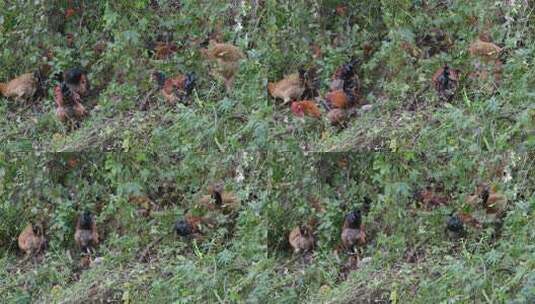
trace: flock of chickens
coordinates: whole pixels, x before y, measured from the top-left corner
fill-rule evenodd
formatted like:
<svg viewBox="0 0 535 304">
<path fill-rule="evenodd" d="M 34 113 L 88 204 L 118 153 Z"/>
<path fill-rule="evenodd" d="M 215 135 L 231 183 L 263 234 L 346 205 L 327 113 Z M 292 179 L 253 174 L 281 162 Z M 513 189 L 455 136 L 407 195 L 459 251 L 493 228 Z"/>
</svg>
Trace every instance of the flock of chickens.
<svg viewBox="0 0 535 304">
<path fill-rule="evenodd" d="M 299 117 L 307 116 L 317 118 L 322 117 L 321 107 L 327 112 L 326 116 L 332 125 L 344 125 L 348 118 L 357 113 L 356 107 L 368 108 L 361 95 L 361 84 L 357 73 L 359 61 L 352 59 L 335 70 L 331 79 L 328 91 L 322 99 L 319 93 L 319 82 L 314 68 L 307 70 L 301 69 L 296 73 L 290 74 L 276 82 L 268 82 L 267 92 L 274 98 L 282 100 L 284 105 L 290 103 L 290 109 L 293 114 Z M 72 119 L 77 120 L 88 114 L 82 100 L 89 94 L 89 83 L 86 71 L 76 67 L 54 76 L 60 82 L 54 89 L 54 96 L 57 106 L 56 115 L 63 122 Z M 237 47 L 228 43 L 219 43 L 212 39 L 199 43 L 201 56 L 212 63 L 210 74 L 223 81 L 227 90 L 231 90 L 242 60 L 247 56 Z M 168 77 L 160 71 L 152 71 L 151 78 L 156 84 L 161 96 L 171 105 L 187 100 L 195 86 L 197 77 L 194 73 L 178 74 Z M 0 92 L 3 96 L 17 100 L 29 100 L 44 96 L 47 73 L 41 69 L 37 72 L 24 74 L 6 83 L 0 83 Z M 432 78 L 432 83 L 441 101 L 451 101 L 459 85 L 461 71 L 446 64 L 435 72 Z M 497 62 L 502 49 L 490 41 L 489 36 L 483 34 L 469 47 L 469 53 L 488 62 L 493 61 Z M 178 50 L 175 45 L 160 34 L 156 40 L 148 44 L 149 53 L 156 59 L 165 59 Z"/>
<path fill-rule="evenodd" d="M 475 228 L 481 228 L 484 223 L 501 224 L 507 209 L 507 199 L 504 194 L 499 192 L 494 188 L 485 183 L 481 183 L 476 188 L 475 192 L 467 198 L 467 202 L 475 211 L 472 213 L 462 212 L 452 213 L 449 218 L 447 224 L 447 229 L 451 237 L 456 238 L 460 238 L 465 236 L 467 232 L 465 226 L 469 226 Z"/>
<path fill-rule="evenodd" d="M 175 222 L 173 230 L 177 235 L 188 240 L 197 239 L 203 239 L 207 228 L 215 228 L 219 223 L 215 218 L 214 212 L 221 214 L 225 217 L 233 216 L 239 207 L 239 201 L 237 197 L 233 192 L 225 191 L 223 183 L 216 183 L 207 187 L 208 194 L 202 195 L 199 199 L 199 206 L 208 213 L 203 216 L 196 216 L 189 213 L 187 208 L 184 212 L 184 216 Z M 95 248 L 99 243 L 100 240 L 94 215 L 90 211 L 86 210 L 78 216 L 76 224 L 74 238 L 76 244 L 81 253 L 80 265 L 84 267 L 90 266 L 94 262 L 93 257 L 96 252 Z M 40 222 L 37 222 L 28 224 L 18 237 L 18 245 L 20 250 L 26 254 L 26 259 L 31 257 L 35 263 L 40 255 L 47 248 L 47 241 L 45 235 L 44 223 Z M 147 196 L 131 196 L 128 201 L 137 207 L 136 212 L 139 216 L 147 217 L 158 207 Z"/>
<path fill-rule="evenodd" d="M 355 254 L 358 248 L 364 246 L 366 243 L 366 235 L 363 222 L 362 221 L 362 214 L 360 209 L 356 209 L 345 215 L 341 235 L 342 247 L 351 254 Z M 304 224 L 294 228 L 290 233 L 288 239 L 295 253 L 308 252 L 313 250 L 315 243 L 314 234 L 310 223 L 308 224 Z"/>
<path fill-rule="evenodd" d="M 94 251 L 99 242 L 99 237 L 94 216 L 90 212 L 86 210 L 79 217 L 76 224 L 74 239 L 79 249 L 85 256 L 82 260 L 86 264 L 90 256 Z M 19 249 L 25 253 L 27 257 L 31 257 L 35 260 L 38 254 L 46 249 L 47 243 L 45 236 L 44 228 L 42 223 L 29 223 L 19 236 L 18 241 Z"/>
<path fill-rule="evenodd" d="M 207 187 L 207 194 L 201 195 L 198 201 L 198 205 L 204 212 L 203 216 L 192 215 L 187 208 L 184 212 L 184 216 L 176 221 L 172 230 L 179 236 L 187 240 L 203 240 L 207 230 L 224 224 L 235 215 L 240 206 L 238 197 L 232 192 L 224 191 L 224 183 L 215 183 Z M 466 197 L 466 202 L 473 212 L 451 212 L 445 224 L 445 230 L 450 239 L 455 240 L 461 239 L 467 235 L 468 229 L 480 229 L 486 225 L 501 225 L 507 210 L 507 197 L 486 183 L 479 183 L 472 194 Z M 369 241 L 363 221 L 363 216 L 369 212 L 372 201 L 366 197 L 361 209 L 354 209 L 345 215 L 340 235 L 341 243 L 340 248 L 349 255 L 346 265 L 351 271 L 357 268 L 364 248 Z M 79 217 L 76 224 L 74 239 L 82 255 L 80 262 L 83 267 L 87 267 L 93 263 L 92 256 L 100 240 L 94 215 L 86 210 Z M 288 235 L 288 242 L 293 249 L 294 253 L 304 257 L 314 250 L 316 240 L 314 230 L 317 222 L 313 219 L 293 228 Z M 43 224 L 35 223 L 29 223 L 19 236 L 18 241 L 19 248 L 30 257 L 36 258 L 46 247 L 46 242 Z M 439 185 L 433 183 L 424 189 L 416 192 L 413 198 L 425 208 L 431 208 L 446 204 L 450 199 Z M 137 207 L 136 212 L 139 216 L 148 217 L 158 206 L 145 196 L 133 196 L 128 201 Z M 221 215 L 226 218 L 225 222 L 221 222 L 216 219 Z"/>
<path fill-rule="evenodd" d="M 273 97 L 283 100 L 283 105 L 291 102 L 291 110 L 293 114 L 299 117 L 308 116 L 316 118 L 321 118 L 321 111 L 317 103 L 321 103 L 328 112 L 327 117 L 333 125 L 339 125 L 343 123 L 349 112 L 347 110 L 357 105 L 361 102 L 360 95 L 360 82 L 357 73 L 358 60 L 353 60 L 341 66 L 335 71 L 331 81 L 330 90 L 326 95 L 324 100 L 319 97 L 319 86 L 314 69 L 307 71 L 300 69 L 298 73 L 288 75 L 280 81 L 268 84 L 268 92 Z"/>
<path fill-rule="evenodd" d="M 506 214 L 507 208 L 507 197 L 486 183 L 480 183 L 472 194 L 466 197 L 466 202 L 473 211 L 469 212 L 452 212 L 445 221 L 445 232 L 451 240 L 458 240 L 467 236 L 469 227 L 476 230 L 489 225 L 499 228 Z M 356 209 L 346 214 L 341 229 L 339 249 L 343 249 L 348 255 L 348 261 L 344 266 L 346 270 L 353 270 L 357 268 L 361 260 L 360 256 L 364 247 L 369 242 L 363 221 L 363 217 L 370 209 L 371 200 L 367 196 L 361 209 Z M 314 227 L 317 222 L 313 219 L 305 224 L 301 224 L 291 230 L 288 236 L 288 241 L 295 254 L 305 254 L 314 251 L 316 240 L 314 234 Z M 422 190 L 416 192 L 414 198 L 423 208 L 431 208 L 446 204 L 450 199 L 441 187 L 433 183 Z"/>
<path fill-rule="evenodd" d="M 314 69 L 300 69 L 278 81 L 268 83 L 267 90 L 271 97 L 282 100 L 284 105 L 290 104 L 290 111 L 297 117 L 321 118 L 324 112 L 331 125 L 342 126 L 356 113 L 356 108 L 365 106 L 361 84 L 358 74 L 360 60 L 352 59 L 336 69 L 331 77 L 328 91 L 322 98 L 319 92 L 319 83 Z M 472 214 L 461 212 L 453 212 L 447 220 L 445 229 L 451 237 L 457 239 L 465 236 L 467 232 L 466 227 L 481 228 L 484 221 L 501 222 L 506 211 L 508 201 L 503 194 L 497 192 L 487 184 L 480 184 L 467 202 L 479 212 Z M 57 83 L 53 90 L 57 117 L 62 122 L 78 120 L 87 115 L 88 111 L 84 105 L 84 99 L 90 94 L 90 84 L 87 71 L 79 67 L 74 67 L 54 76 Z M 211 40 L 200 49 L 201 56 L 212 63 L 211 75 L 222 80 L 227 90 L 232 88 L 241 63 L 246 57 L 242 50 L 230 43 L 221 43 Z M 46 85 L 48 76 L 46 71 L 41 69 L 33 73 L 27 73 L 4 83 L 0 83 L 0 94 L 7 98 L 22 102 L 42 98 L 47 90 Z M 169 77 L 160 71 L 153 71 L 150 76 L 155 83 L 160 94 L 170 105 L 187 101 L 196 85 L 197 77 L 194 73 L 177 74 Z M 364 247 L 368 241 L 362 218 L 364 213 L 357 209 L 345 215 L 340 237 L 342 247 L 352 255 L 358 255 L 358 249 Z M 83 255 L 90 258 L 99 242 L 99 237 L 94 215 L 85 210 L 77 219 L 74 237 L 75 242 Z M 451 101 L 457 90 L 461 77 L 461 71 L 445 64 L 432 75 L 432 84 L 441 101 Z M 222 184 L 216 184 L 208 188 L 209 194 L 201 197 L 200 204 L 210 210 L 215 210 L 224 214 L 232 214 L 237 208 L 239 201 L 233 193 L 225 192 Z M 34 257 L 45 249 L 47 244 L 43 225 L 29 223 L 18 237 L 19 248 L 29 256 Z M 213 227 L 217 225 L 211 217 L 201 217 L 187 214 L 173 225 L 176 234 L 187 239 L 203 238 L 203 227 Z M 315 246 L 314 227 L 310 224 L 302 224 L 291 230 L 288 236 L 288 241 L 295 253 L 311 252 Z M 485 61 L 498 61 L 503 49 L 491 42 L 489 37 L 482 35 L 470 45 L 469 52 L 472 56 L 481 58 Z M 179 50 L 166 38 L 161 36 L 148 45 L 149 52 L 155 59 L 164 59 Z M 429 187 L 417 193 L 417 198 L 424 206 L 434 206 L 444 204 L 447 198 L 438 194 L 438 190 Z M 150 213 L 152 206 L 140 199 L 140 214 Z"/>
<path fill-rule="evenodd" d="M 298 73 L 288 75 L 279 81 L 268 84 L 268 91 L 271 96 L 282 100 L 284 104 L 291 102 L 291 110 L 295 115 L 300 117 L 307 116 L 319 119 L 322 115 L 321 105 L 327 113 L 326 116 L 332 125 L 344 125 L 348 118 L 356 114 L 356 107 L 361 106 L 363 110 L 369 107 L 362 98 L 360 81 L 357 73 L 359 61 L 354 59 L 336 69 L 331 79 L 329 90 L 322 99 L 319 93 L 319 84 L 315 77 L 314 70 L 305 71 L 300 69 Z M 440 101 L 450 102 L 458 88 L 461 77 L 461 71 L 446 64 L 434 73 L 431 80 Z M 490 41 L 490 37 L 486 34 L 482 34 L 469 46 L 469 52 L 472 57 L 481 59 L 485 62 L 496 64 L 495 73 L 499 73 L 498 69 L 501 68 L 501 62 L 499 57 L 503 49 Z M 479 76 L 477 70 L 481 68 L 479 61 L 476 65 L 476 71 L 471 73 L 472 77 L 485 78 L 486 74 L 481 72 Z M 441 39 L 446 39 L 443 34 Z"/>
<path fill-rule="evenodd" d="M 58 83 L 54 88 L 54 97 L 56 105 L 56 115 L 61 122 L 78 121 L 89 113 L 84 106 L 84 98 L 90 95 L 90 86 L 86 71 L 79 67 L 74 67 L 51 77 Z M 241 60 L 246 57 L 241 50 L 232 44 L 224 43 L 218 43 L 213 40 L 209 40 L 205 48 L 201 49 L 201 55 L 212 63 L 211 74 L 223 81 L 227 89 L 232 88 Z M 50 66 L 44 65 L 38 71 L 24 74 L 5 83 L 0 83 L 0 94 L 18 102 L 37 100 L 45 95 Z M 157 86 L 158 91 L 168 104 L 174 105 L 178 102 L 185 102 L 195 86 L 197 77 L 194 73 L 178 74 L 168 77 L 160 71 L 153 71 L 150 76 Z M 157 59 L 162 59 L 176 51 L 171 43 L 158 40 L 149 46 L 149 52 Z"/>
</svg>

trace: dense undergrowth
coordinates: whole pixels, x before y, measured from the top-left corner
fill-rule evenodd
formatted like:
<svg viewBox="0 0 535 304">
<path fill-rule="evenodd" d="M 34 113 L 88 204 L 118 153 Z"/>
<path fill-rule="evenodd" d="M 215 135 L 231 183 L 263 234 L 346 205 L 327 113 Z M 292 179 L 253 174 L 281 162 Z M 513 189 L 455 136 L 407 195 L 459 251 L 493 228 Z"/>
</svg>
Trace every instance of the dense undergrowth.
<svg viewBox="0 0 535 304">
<path fill-rule="evenodd" d="M 86 101 L 90 115 L 73 131 L 57 121 L 52 93 L 53 79 L 48 83 L 47 96 L 37 102 L 17 103 L 0 97 L 0 301 L 4 303 L 150 302 L 207 303 L 530 303 L 535 301 L 534 211 L 535 205 L 535 123 L 533 54 L 535 47 L 533 4 L 524 0 L 462 1 L 424 0 L 338 1 L 174 1 L 52 1 L 0 2 L 0 80 L 4 81 L 48 63 L 54 73 L 77 64 L 87 69 L 95 93 Z M 362 84 L 361 96 L 372 109 L 358 112 L 344 128 L 331 126 L 323 112 L 322 119 L 294 117 L 288 106 L 268 96 L 267 84 L 303 67 L 318 70 L 321 96 L 327 92 L 332 72 L 353 57 L 359 60 L 358 74 Z M 209 184 L 224 180 L 226 190 L 235 192 L 241 206 L 233 215 L 209 214 L 218 223 L 199 241 L 185 241 L 172 232 L 173 223 L 187 212 L 203 213 L 197 203 Z M 447 216 L 453 212 L 478 213 L 466 198 L 484 181 L 507 197 L 507 210 L 502 222 L 469 229 L 466 238 L 452 241 L 444 232 Z M 222 82 L 211 76 L 209 64 L 201 57 L 201 43 L 210 37 L 235 44 L 246 53 L 232 90 L 226 90 Z M 352 273 L 345 269 L 347 256 L 339 250 L 341 227 L 345 213 L 356 207 L 363 208 L 366 197 L 373 202 L 364 218 L 369 240 L 361 253 L 362 264 Z M 149 75 L 157 69 L 166 73 L 195 72 L 199 80 L 188 105 L 169 106 L 156 92 Z M 83 269 L 73 235 L 77 216 L 85 208 L 94 211 L 103 240 L 97 249 L 98 263 Z M 38 262 L 26 260 L 17 247 L 17 237 L 29 221 L 45 221 L 48 248 Z M 458 91 L 449 102 L 440 101 L 430 80 L 436 70 L 446 64 L 462 71 Z M 315 251 L 305 256 L 293 255 L 288 242 L 288 232 L 299 224 L 314 221 Z M 470 43 L 483 34 L 504 49 L 498 61 L 487 62 L 469 54 Z M 179 50 L 167 59 L 157 60 L 147 50 L 147 42 L 171 31 Z M 431 183 L 441 183 L 448 202 L 436 207 L 423 206 L 413 195 Z M 157 206 L 148 217 L 140 217 L 131 196 L 147 196 Z M 446 34 L 444 40 L 432 40 L 436 29 Z M 77 8 L 69 18 L 64 17 L 70 7 Z"/>
<path fill-rule="evenodd" d="M 491 157 L 473 154 L 437 154 L 433 156 L 415 153 L 316 153 L 305 155 L 297 153 L 244 153 L 223 157 L 219 154 L 202 156 L 160 155 L 146 152 L 118 153 L 6 154 L 1 159 L 3 182 L 1 187 L 2 293 L 6 302 L 64 302 L 116 300 L 130 302 L 142 302 L 153 299 L 163 302 L 376 302 L 405 303 L 409 302 L 448 301 L 461 303 L 483 300 L 494 302 L 514 301 L 525 303 L 533 300 L 533 217 L 535 182 L 533 154 L 506 153 Z M 179 238 L 172 231 L 173 223 L 189 209 L 194 211 L 207 184 L 219 180 L 225 181 L 226 190 L 235 192 L 241 203 L 235 217 L 214 216 L 219 225 L 208 231 L 204 239 L 193 242 Z M 469 228 L 467 236 L 461 240 L 450 240 L 445 232 L 445 221 L 452 211 L 477 212 L 477 208 L 467 203 L 467 198 L 481 180 L 491 183 L 508 198 L 508 207 L 502 225 L 485 224 L 480 228 Z M 339 249 L 341 224 L 345 213 L 356 207 L 363 207 L 364 197 L 369 197 L 372 203 L 364 219 L 370 241 L 360 256 L 368 262 L 348 274 L 344 267 L 347 256 Z M 95 212 L 103 241 L 97 251 L 100 262 L 87 269 L 80 267 L 80 257 L 73 240 L 75 220 L 80 211 L 88 208 Z M 29 221 L 45 221 L 49 245 L 40 262 L 30 262 L 17 250 L 16 237 Z M 286 236 L 295 225 L 315 219 L 316 250 L 309 256 L 292 255 Z M 442 183 L 449 199 L 443 206 L 422 206 L 413 195 L 432 180 Z M 158 207 L 147 217 L 140 217 L 130 196 L 147 195 Z"/>
<path fill-rule="evenodd" d="M 82 154 L 57 154 L 37 156 L 18 154 L 2 159 L 3 177 L 2 195 L 6 200 L 2 207 L 2 291 L 8 302 L 45 301 L 69 302 L 119 300 L 140 301 L 149 297 L 165 302 L 176 300 L 183 302 L 222 299 L 232 300 L 254 288 L 255 267 L 258 273 L 265 253 L 265 231 L 260 214 L 261 206 L 267 195 L 260 185 L 267 183 L 268 176 L 256 176 L 264 165 L 263 161 L 253 159 L 251 155 L 191 157 L 176 155 L 158 155 L 140 152 L 113 154 L 92 153 Z M 243 204 L 239 214 L 232 221 L 236 228 L 229 228 L 228 218 L 216 218 L 220 224 L 203 243 L 186 242 L 175 235 L 172 229 L 174 222 L 189 209 L 194 208 L 206 185 L 214 180 L 224 180 L 229 191 L 233 189 Z M 86 272 L 81 270 L 79 253 L 74 244 L 74 225 L 79 212 L 88 209 L 98 214 L 97 224 L 105 245 L 100 247 L 98 255 L 103 257 L 102 264 Z M 23 255 L 16 254 L 16 234 L 29 221 L 44 221 L 49 242 L 44 260 L 38 265 L 31 265 L 21 262 Z M 156 207 L 148 218 L 140 217 L 130 199 L 133 195 L 152 198 Z M 149 246 L 156 238 L 162 238 L 161 242 Z M 242 275 L 244 271 L 251 271 L 251 278 Z"/>
<path fill-rule="evenodd" d="M 36 105 L 18 105 L 2 102 L 3 149 L 12 150 L 36 149 L 50 151 L 66 151 L 153 148 L 168 151 L 235 151 L 245 148 L 288 150 L 342 151 L 376 148 L 392 150 L 407 149 L 446 151 L 504 151 L 511 147 L 532 148 L 533 141 L 532 55 L 533 49 L 532 8 L 516 1 L 512 6 L 506 1 L 484 1 L 467 4 L 461 1 L 360 1 L 346 5 L 346 13 L 336 14 L 337 0 L 323 3 L 262 1 L 235 6 L 230 3 L 184 1 L 179 9 L 164 3 L 157 10 L 148 8 L 146 1 L 133 1 L 121 3 L 82 3 L 83 9 L 65 21 L 61 33 L 54 28 L 66 6 L 51 1 L 43 4 L 2 4 L 2 64 L 1 79 L 8 79 L 46 63 L 56 72 L 73 65 L 81 65 L 89 70 L 89 77 L 98 94 L 89 101 L 91 114 L 76 131 L 68 132 L 54 117 L 54 105 L 50 94 Z M 360 59 L 359 72 L 364 100 L 374 106 L 372 110 L 352 119 L 344 131 L 331 127 L 326 120 L 298 119 L 290 116 L 290 109 L 267 97 L 266 84 L 302 67 L 317 68 L 323 95 L 334 70 L 350 58 Z M 201 59 L 199 42 L 209 37 L 234 43 L 247 53 L 247 60 L 243 61 L 233 90 L 226 92 L 218 81 L 210 76 L 206 62 Z M 151 93 L 150 71 L 161 70 L 168 73 L 194 71 L 200 78 L 191 106 L 168 106 Z M 472 75 L 476 69 L 493 69 L 469 54 L 468 47 L 483 32 L 505 49 L 501 68 L 485 80 Z M 439 102 L 431 85 L 431 75 L 445 63 L 461 70 L 461 84 L 457 94 L 450 103 Z M 154 60 L 146 50 L 147 41 L 170 31 L 180 50 L 167 60 Z M 428 41 L 433 29 L 445 32 L 445 41 Z M 66 34 L 73 34 L 72 48 L 67 46 Z M 150 101 L 148 110 L 139 110 L 146 99 Z"/>
</svg>

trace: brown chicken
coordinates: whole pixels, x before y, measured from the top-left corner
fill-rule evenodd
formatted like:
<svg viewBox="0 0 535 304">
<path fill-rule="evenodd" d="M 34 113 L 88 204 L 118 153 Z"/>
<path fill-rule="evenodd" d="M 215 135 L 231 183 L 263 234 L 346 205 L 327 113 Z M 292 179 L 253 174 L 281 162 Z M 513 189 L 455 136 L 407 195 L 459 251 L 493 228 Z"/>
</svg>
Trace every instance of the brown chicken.
<svg viewBox="0 0 535 304">
<path fill-rule="evenodd" d="M 357 105 L 360 92 L 360 82 L 356 70 L 358 62 L 357 60 L 353 60 L 339 67 L 334 73 L 330 86 L 330 91 L 326 94 L 325 98 L 330 108 L 345 109 Z"/>
<path fill-rule="evenodd" d="M 26 73 L 8 82 L 4 83 L 0 83 L 0 94 L 7 98 L 12 98 L 18 101 L 27 101 L 34 98 L 39 88 L 40 80 L 37 73 Z"/>
<path fill-rule="evenodd" d="M 231 192 L 224 191 L 224 185 L 221 183 L 217 183 L 212 185 L 208 186 L 208 191 L 209 195 L 203 195 L 200 200 L 200 204 L 206 208 L 210 210 L 223 210 L 224 213 L 231 213 L 239 208 L 239 201 L 235 194 Z"/>
<path fill-rule="evenodd" d="M 19 236 L 18 239 L 18 245 L 21 251 L 25 252 L 27 257 L 34 256 L 40 252 L 45 249 L 46 241 L 44 235 L 43 227 L 39 224 L 35 224 L 29 223 L 25 228 Z"/>
<path fill-rule="evenodd" d="M 348 9 L 348 5 L 346 4 L 340 4 L 335 7 L 335 11 L 337 15 L 343 17 L 347 15 Z"/>
<path fill-rule="evenodd" d="M 231 44 L 227 43 L 219 43 L 213 40 L 209 41 L 208 49 L 204 50 L 204 54 L 207 58 L 211 60 L 215 60 L 223 62 L 236 62 L 240 60 L 245 58 L 245 56 L 241 50 L 237 47 Z"/>
<path fill-rule="evenodd" d="M 79 7 L 79 4 L 74 2 L 73 0 L 67 0 L 67 7 L 65 11 L 65 17 L 67 20 L 72 17 L 76 15 L 77 13 L 81 13 L 82 11 L 82 7 Z"/>
<path fill-rule="evenodd" d="M 356 96 L 352 94 L 341 89 L 341 90 L 332 91 L 326 94 L 325 98 L 329 105 L 329 106 L 333 108 L 344 109 L 348 108 L 356 104 L 357 98 Z"/>
<path fill-rule="evenodd" d="M 488 214 L 501 214 L 505 212 L 507 207 L 507 199 L 502 193 L 496 192 L 496 189 L 486 186 L 481 193 L 481 197 L 482 203 Z"/>
<path fill-rule="evenodd" d="M 277 82 L 273 83 L 268 83 L 268 92 L 272 97 L 282 99 L 284 104 L 285 104 L 291 101 L 300 100 L 305 90 L 304 75 L 305 71 L 300 69 L 299 73 L 290 74 L 283 79 Z"/>
<path fill-rule="evenodd" d="M 162 60 L 167 59 L 170 57 L 179 50 L 178 46 L 176 44 L 166 41 L 151 41 L 147 43 L 147 48 L 149 51 L 149 55 L 150 55 L 155 58 L 153 59 Z"/>
<path fill-rule="evenodd" d="M 65 10 L 65 18 L 68 19 L 72 17 L 76 14 L 76 10 L 73 8 L 70 7 Z"/>
<path fill-rule="evenodd" d="M 185 75 L 176 75 L 170 78 L 166 78 L 165 74 L 161 72 L 154 72 L 152 76 L 158 85 L 158 87 L 162 95 L 169 104 L 173 105 L 184 100 L 191 95 L 193 88 L 195 87 L 196 77 L 194 73 L 189 73 Z"/>
<path fill-rule="evenodd" d="M 85 254 L 91 254 L 99 242 L 99 236 L 96 225 L 95 219 L 89 211 L 85 211 L 80 216 L 77 221 L 75 233 L 74 237 L 77 245 L 81 251 Z"/>
<path fill-rule="evenodd" d="M 310 227 L 307 225 L 301 225 L 296 227 L 290 232 L 289 237 L 289 242 L 294 251 L 294 253 L 298 253 L 312 251 L 314 247 L 314 242 L 315 242 L 313 234 Z"/>
<path fill-rule="evenodd" d="M 480 57 L 486 60 L 494 60 L 498 58 L 503 49 L 491 42 L 483 41 L 479 37 L 470 45 L 469 50 L 470 54 L 475 57 Z"/>
<path fill-rule="evenodd" d="M 136 211 L 137 215 L 144 217 L 148 217 L 150 216 L 152 211 L 156 209 L 157 209 L 157 205 L 148 197 L 144 195 L 138 195 L 136 196 L 132 196 L 129 198 L 129 202 L 134 204 L 137 208 Z"/>
<path fill-rule="evenodd" d="M 163 42 L 157 42 L 154 47 L 154 57 L 159 60 L 167 59 L 168 58 L 178 51 L 178 46 L 175 44 Z"/>
<path fill-rule="evenodd" d="M 471 205 L 475 207 L 480 206 L 484 208 L 487 214 L 491 214 L 500 215 L 504 213 L 507 207 L 507 198 L 503 194 L 496 191 L 494 187 L 490 187 L 487 183 L 480 183 L 476 188 L 475 193 L 467 198 L 467 202 Z"/>
<path fill-rule="evenodd" d="M 236 74 L 238 72 L 241 60 L 246 58 L 242 51 L 237 47 L 231 44 L 225 43 L 218 43 L 211 39 L 207 49 L 202 50 L 203 56 L 217 65 L 212 71 L 214 75 L 223 79 L 227 90 L 231 89 L 233 85 Z"/>
<path fill-rule="evenodd" d="M 363 223 L 362 222 L 362 216 L 360 210 L 355 210 L 346 215 L 342 229 L 341 239 L 343 245 L 345 249 L 353 253 L 356 251 L 357 246 L 361 246 L 365 245 L 366 241 L 366 236 Z"/>
<path fill-rule="evenodd" d="M 460 70 L 455 69 L 451 69 L 447 64 L 442 68 L 438 69 L 433 76 L 432 79 L 433 84 L 438 94 L 440 100 L 445 101 L 450 101 L 454 95 L 458 87 Z"/>
<path fill-rule="evenodd" d="M 310 100 L 302 100 L 304 101 L 300 101 L 292 102 L 291 106 L 291 110 L 293 114 L 299 117 L 310 116 L 308 117 L 319 118 L 321 117 L 321 113 L 318 106 L 317 105 L 314 101 Z"/>
<path fill-rule="evenodd" d="M 62 82 L 54 88 L 55 101 L 57 106 L 56 115 L 64 123 L 67 119 L 80 118 L 86 115 L 87 111 L 82 104 L 82 97 L 89 95 L 89 82 L 85 71 L 79 68 L 74 68 L 67 70 L 62 76 L 61 74 Z"/>
</svg>

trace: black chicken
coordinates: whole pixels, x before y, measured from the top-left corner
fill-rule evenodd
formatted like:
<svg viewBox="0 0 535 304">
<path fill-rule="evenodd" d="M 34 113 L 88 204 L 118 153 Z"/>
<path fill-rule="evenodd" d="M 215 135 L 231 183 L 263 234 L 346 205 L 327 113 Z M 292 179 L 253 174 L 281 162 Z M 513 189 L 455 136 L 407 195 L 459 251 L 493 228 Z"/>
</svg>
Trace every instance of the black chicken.
<svg viewBox="0 0 535 304">
<path fill-rule="evenodd" d="M 464 237 L 465 233 L 466 233 L 465 230 L 463 222 L 459 216 L 452 213 L 449 217 L 447 222 L 447 226 L 446 229 L 450 238 L 456 239 Z"/>
</svg>

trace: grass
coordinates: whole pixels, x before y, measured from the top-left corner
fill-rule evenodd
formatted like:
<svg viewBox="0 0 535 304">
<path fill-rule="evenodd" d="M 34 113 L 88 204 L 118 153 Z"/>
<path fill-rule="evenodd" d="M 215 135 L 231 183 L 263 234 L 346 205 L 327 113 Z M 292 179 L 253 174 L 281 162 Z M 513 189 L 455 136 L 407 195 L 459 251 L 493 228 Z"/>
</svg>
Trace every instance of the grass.
<svg viewBox="0 0 535 304">
<path fill-rule="evenodd" d="M 106 2 L 73 1 L 78 9 L 71 18 L 63 20 L 69 2 L 0 3 L 1 80 L 9 79 L 47 63 L 55 73 L 76 64 L 88 68 L 90 81 L 98 93 L 86 101 L 90 114 L 77 129 L 70 130 L 56 119 L 50 82 L 47 96 L 38 102 L 21 104 L 0 97 L 0 293 L 5 303 L 151 302 L 194 303 L 530 303 L 535 300 L 533 241 L 535 111 L 533 97 L 533 5 L 509 1 L 348 1 L 135 1 Z M 267 94 L 266 86 L 303 66 L 318 70 L 321 96 L 327 92 L 332 71 L 351 58 L 358 58 L 363 99 L 373 107 L 357 113 L 344 128 L 331 126 L 326 119 L 299 118 Z M 489 182 L 508 198 L 508 209 L 501 225 L 486 224 L 480 229 L 470 228 L 465 239 L 454 242 L 444 234 L 446 218 L 452 211 L 481 212 L 466 202 L 477 183 Z M 348 256 L 337 250 L 344 214 L 353 207 L 361 207 L 366 196 L 373 200 L 365 220 L 369 241 L 361 255 L 367 262 L 348 274 L 343 268 Z M 248 56 L 241 64 L 233 89 L 227 91 L 219 80 L 211 77 L 209 65 L 201 57 L 199 43 L 212 35 L 236 45 Z M 200 78 L 189 105 L 169 106 L 156 94 L 149 75 L 155 70 L 171 73 L 194 71 Z M 83 270 L 73 237 L 77 214 L 85 208 L 94 210 L 103 240 L 97 251 L 99 262 Z M 207 185 L 219 179 L 240 198 L 241 208 L 232 216 L 208 213 L 196 204 Z M 17 246 L 17 236 L 30 220 L 45 220 L 49 245 L 40 262 L 25 261 Z M 188 242 L 173 235 L 172 225 L 187 211 L 213 217 L 218 224 L 201 240 Z M 451 102 L 440 102 L 430 80 L 433 74 L 446 63 L 461 70 L 460 86 Z M 286 236 L 297 224 L 315 220 L 316 249 L 305 257 L 292 254 Z M 487 33 L 503 49 L 501 69 L 469 54 L 469 47 L 478 35 Z M 180 50 L 165 61 L 153 59 L 146 50 L 147 40 L 169 31 Z M 425 209 L 412 196 L 432 181 L 441 182 L 448 197 L 446 205 Z M 139 217 L 129 198 L 133 195 L 148 195 L 158 206 L 149 217 Z M 441 29 L 448 38 L 444 41 L 426 42 L 433 29 Z M 491 70 L 489 78 L 474 76 L 477 69 Z M 73 33 L 74 46 L 69 48 L 65 33 Z M 159 2 L 160 9 L 150 8 L 150 2 Z M 93 49 L 99 43 L 104 46 L 102 52 Z"/>
</svg>

